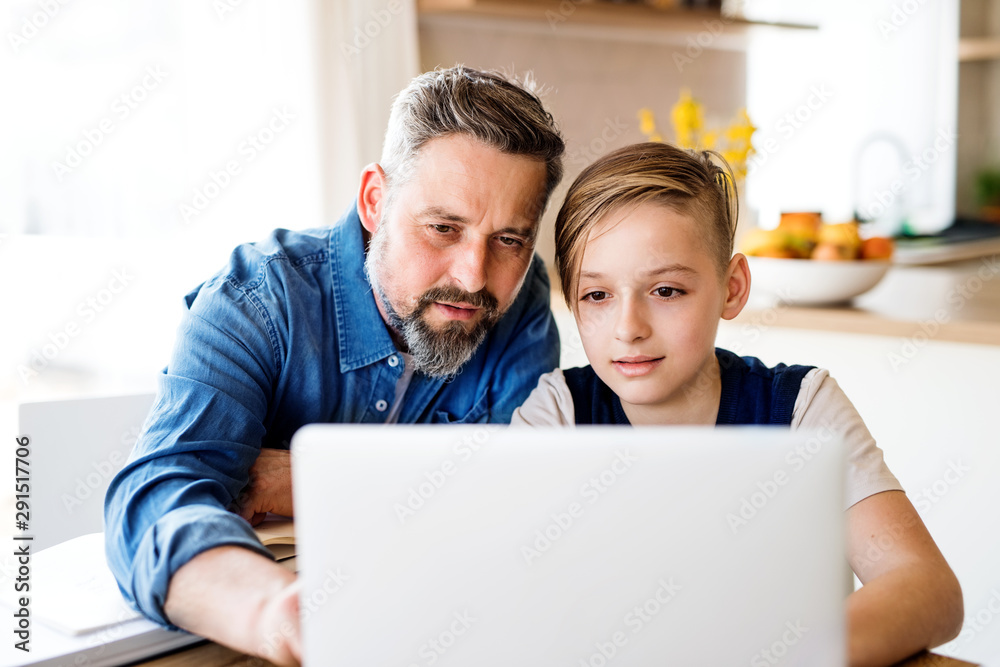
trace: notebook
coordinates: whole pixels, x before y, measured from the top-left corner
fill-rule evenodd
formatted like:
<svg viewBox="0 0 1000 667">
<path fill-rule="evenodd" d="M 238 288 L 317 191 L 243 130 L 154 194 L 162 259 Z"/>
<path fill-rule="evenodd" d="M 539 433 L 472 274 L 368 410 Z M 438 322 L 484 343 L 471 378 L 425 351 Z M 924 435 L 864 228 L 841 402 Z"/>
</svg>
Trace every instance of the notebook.
<svg viewBox="0 0 1000 667">
<path fill-rule="evenodd" d="M 629 428 L 521 429 L 484 426 L 412 426 L 314 425 L 300 430 L 293 438 L 293 476 L 305 665 L 344 665 L 611 666 L 769 664 L 822 666 L 844 665 L 844 602 L 843 453 L 833 434 L 758 428 Z"/>
<path fill-rule="evenodd" d="M 82 664 L 94 667 L 121 665 L 198 643 L 202 638 L 184 632 L 170 631 L 147 619 L 125 601 L 105 560 L 103 533 L 90 533 L 34 553 L 31 562 L 31 617 L 30 652 L 20 651 L 10 643 L 0 650 L 0 666 L 65 667 Z M 256 528 L 257 536 L 283 566 L 294 570 L 294 523 L 288 518 L 270 517 Z M 14 585 L 16 573 L 0 572 L 0 609 L 9 615 L 20 607 Z"/>
</svg>

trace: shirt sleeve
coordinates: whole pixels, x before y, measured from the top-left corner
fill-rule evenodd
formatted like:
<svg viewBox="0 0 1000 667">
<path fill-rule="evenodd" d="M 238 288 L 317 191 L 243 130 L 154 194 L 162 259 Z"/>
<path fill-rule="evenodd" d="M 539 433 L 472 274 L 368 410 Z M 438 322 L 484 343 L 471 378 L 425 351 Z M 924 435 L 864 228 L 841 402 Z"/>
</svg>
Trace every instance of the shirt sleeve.
<svg viewBox="0 0 1000 667">
<path fill-rule="evenodd" d="M 149 617 L 170 627 L 163 610 L 170 579 L 178 568 L 203 551 L 223 545 L 238 545 L 267 555 L 248 522 L 227 510 L 248 481 L 248 472 L 260 451 L 271 386 L 280 371 L 273 326 L 261 301 L 221 276 L 203 285 L 195 298 L 188 297 L 189 308 L 181 323 L 171 360 L 160 380 L 158 396 L 126 465 L 112 481 L 105 499 L 106 548 L 109 565 L 124 596 Z"/>
<path fill-rule="evenodd" d="M 899 482 L 885 464 L 883 453 L 874 440 L 858 412 L 838 384 L 825 369 L 813 369 L 803 378 L 793 411 L 791 427 L 795 429 L 831 429 L 842 435 L 847 457 L 845 509 L 870 496 L 884 491 L 903 490 Z"/>
<path fill-rule="evenodd" d="M 541 376 L 537 385 L 528 398 L 512 415 L 511 425 L 530 426 L 575 426 L 575 411 L 571 393 L 560 368 Z"/>
<path fill-rule="evenodd" d="M 493 338 L 504 343 L 490 381 L 490 404 L 488 422 L 509 424 L 513 411 L 526 400 L 541 375 L 555 369 L 559 363 L 560 345 L 558 329 L 550 305 L 550 284 L 543 261 L 536 255 L 528 272 L 522 290 L 511 309 L 521 313 L 509 326 L 498 326 Z"/>
</svg>

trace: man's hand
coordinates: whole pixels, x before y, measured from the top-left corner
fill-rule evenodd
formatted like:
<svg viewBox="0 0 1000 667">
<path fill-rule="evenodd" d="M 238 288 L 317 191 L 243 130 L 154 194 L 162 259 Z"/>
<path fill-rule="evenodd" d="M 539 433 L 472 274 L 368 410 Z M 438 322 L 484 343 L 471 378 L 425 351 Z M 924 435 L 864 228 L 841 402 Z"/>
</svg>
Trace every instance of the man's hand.
<svg viewBox="0 0 1000 667">
<path fill-rule="evenodd" d="M 269 512 L 289 517 L 294 516 L 293 508 L 292 489 L 291 457 L 289 451 L 262 447 L 260 454 L 250 470 L 250 476 L 248 484 L 234 503 L 233 510 L 253 525 L 259 524 Z"/>
<path fill-rule="evenodd" d="M 239 651 L 261 657 L 283 667 L 297 666 L 301 660 L 301 638 L 299 620 L 298 583 L 294 575 L 264 556 L 238 546 L 221 546 L 201 553 L 179 568 L 171 579 L 164 607 L 165 614 L 175 625 Z"/>
</svg>

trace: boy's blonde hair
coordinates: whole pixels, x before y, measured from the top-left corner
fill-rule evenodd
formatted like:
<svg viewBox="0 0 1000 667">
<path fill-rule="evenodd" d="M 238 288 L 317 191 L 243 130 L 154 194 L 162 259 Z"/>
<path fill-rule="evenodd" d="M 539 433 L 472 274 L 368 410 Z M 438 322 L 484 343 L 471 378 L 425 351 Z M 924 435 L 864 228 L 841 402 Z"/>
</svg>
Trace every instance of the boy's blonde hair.
<svg viewBox="0 0 1000 667">
<path fill-rule="evenodd" d="M 556 265 L 567 305 L 575 311 L 575 292 L 585 245 L 591 231 L 611 212 L 648 203 L 654 203 L 668 207 L 705 225 L 705 241 L 717 261 L 720 274 L 724 274 L 732 255 L 738 212 L 737 192 L 732 171 L 723 158 L 712 151 L 697 152 L 686 150 L 668 144 L 651 142 L 630 145 L 601 157 L 582 172 L 570 187 L 556 220 Z"/>
</svg>

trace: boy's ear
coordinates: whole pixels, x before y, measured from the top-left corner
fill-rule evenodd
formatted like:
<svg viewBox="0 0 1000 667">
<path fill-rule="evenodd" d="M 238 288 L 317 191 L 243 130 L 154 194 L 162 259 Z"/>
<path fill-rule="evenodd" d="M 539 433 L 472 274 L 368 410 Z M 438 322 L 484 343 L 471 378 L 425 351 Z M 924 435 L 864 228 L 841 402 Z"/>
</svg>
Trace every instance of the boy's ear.
<svg viewBox="0 0 1000 667">
<path fill-rule="evenodd" d="M 358 213 L 363 226 L 369 234 L 373 234 L 382 218 L 386 195 L 386 179 L 383 169 L 376 163 L 371 163 L 364 168 L 361 173 L 357 205 Z"/>
<path fill-rule="evenodd" d="M 741 253 L 736 253 L 731 260 L 725 277 L 726 296 L 721 317 L 726 320 L 730 320 L 734 318 L 742 311 L 749 297 L 751 278 L 747 258 Z"/>
</svg>

